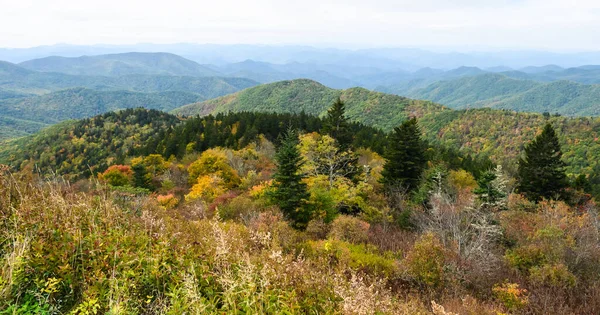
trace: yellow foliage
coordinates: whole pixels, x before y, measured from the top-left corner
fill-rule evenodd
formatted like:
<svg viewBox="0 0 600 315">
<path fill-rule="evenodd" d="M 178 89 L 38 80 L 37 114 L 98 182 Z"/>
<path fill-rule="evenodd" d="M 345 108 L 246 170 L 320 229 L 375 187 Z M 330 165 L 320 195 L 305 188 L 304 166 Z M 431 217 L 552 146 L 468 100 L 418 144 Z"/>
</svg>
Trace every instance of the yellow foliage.
<svg viewBox="0 0 600 315">
<path fill-rule="evenodd" d="M 214 175 L 203 175 L 198 178 L 196 184 L 192 188 L 189 194 L 185 196 L 186 201 L 190 201 L 198 199 L 202 199 L 209 202 L 213 200 L 218 196 L 226 192 L 226 188 L 223 179 L 218 176 Z"/>
<path fill-rule="evenodd" d="M 158 202 L 163 208 L 168 209 L 174 208 L 179 202 L 179 201 L 173 194 L 169 194 L 167 195 L 161 195 L 157 196 L 157 200 Z"/>
<path fill-rule="evenodd" d="M 196 183 L 199 177 L 207 175 L 214 175 L 222 179 L 226 188 L 234 188 L 240 184 L 240 179 L 238 173 L 228 164 L 228 160 L 224 152 L 219 149 L 210 149 L 205 151 L 201 154 L 199 159 L 194 162 L 188 167 L 189 179 L 189 183 Z"/>
<path fill-rule="evenodd" d="M 501 285 L 495 285 L 492 291 L 498 300 L 503 303 L 506 308 L 511 311 L 519 309 L 523 307 L 528 304 L 527 289 L 521 289 L 517 283 L 504 283 Z"/>
<path fill-rule="evenodd" d="M 272 184 L 272 181 L 269 181 L 265 182 L 261 182 L 260 184 L 256 185 L 251 188 L 249 193 L 252 198 L 258 199 L 263 197 L 269 188 Z"/>
<path fill-rule="evenodd" d="M 466 171 L 461 169 L 462 170 L 455 171 L 453 170 L 449 172 L 448 179 L 449 183 L 458 190 L 472 190 L 478 187 L 478 185 L 475 179 L 472 174 Z"/>
</svg>

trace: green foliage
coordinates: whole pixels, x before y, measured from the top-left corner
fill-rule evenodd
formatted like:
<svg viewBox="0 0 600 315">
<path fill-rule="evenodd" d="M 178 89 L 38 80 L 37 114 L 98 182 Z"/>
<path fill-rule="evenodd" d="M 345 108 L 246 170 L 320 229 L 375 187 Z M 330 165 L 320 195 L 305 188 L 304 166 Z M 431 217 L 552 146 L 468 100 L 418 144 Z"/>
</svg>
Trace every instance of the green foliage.
<svg viewBox="0 0 600 315">
<path fill-rule="evenodd" d="M 596 85 L 589 85 L 573 82 L 572 77 L 567 78 L 571 81 L 564 80 L 552 82 L 539 82 L 517 78 L 512 78 L 504 74 L 496 74 L 488 73 L 474 76 L 468 76 L 450 80 L 439 81 L 425 87 L 401 94 L 414 98 L 428 100 L 458 109 L 489 107 L 497 109 L 506 109 L 527 112 L 546 112 L 572 116 L 596 116 L 600 114 L 600 88 Z"/>
<path fill-rule="evenodd" d="M 372 246 L 364 244 L 354 244 L 339 240 L 331 240 L 311 241 L 307 242 L 307 254 L 311 257 L 320 256 L 324 256 L 328 257 L 331 264 L 337 264 L 343 266 L 347 266 L 354 270 L 384 276 L 393 276 L 397 274 L 399 270 L 398 266 L 393 256 L 388 252 L 388 256 L 382 255 Z"/>
<path fill-rule="evenodd" d="M 353 141 L 353 137 L 350 130 L 349 122 L 345 115 L 345 106 L 339 97 L 338 97 L 328 111 L 326 116 L 323 121 L 323 127 L 322 132 L 329 135 L 336 140 L 340 150 L 345 150 L 349 148 Z"/>
<path fill-rule="evenodd" d="M 341 91 L 328 88 L 314 81 L 303 79 L 285 81 L 262 85 L 223 97 L 195 104 L 190 104 L 175 110 L 174 113 L 182 115 L 203 115 L 233 111 L 237 112 L 250 111 L 263 112 L 296 113 L 304 112 L 308 114 L 322 116 L 326 115 L 327 111 L 337 98 L 343 100 L 345 107 L 345 113 L 348 120 L 359 122 L 370 126 L 388 131 L 406 119 L 410 114 L 420 116 L 430 112 L 444 110 L 442 106 L 427 102 L 412 100 L 398 96 L 370 91 L 362 88 L 354 88 Z"/>
<path fill-rule="evenodd" d="M 561 263 L 554 265 L 544 265 L 540 267 L 534 267 L 530 269 L 530 277 L 532 281 L 540 284 L 547 285 L 555 287 L 567 288 L 571 288 L 576 285 L 577 279 L 568 269 L 568 267 Z"/>
<path fill-rule="evenodd" d="M 151 174 L 148 173 L 146 166 L 142 163 L 137 163 L 139 164 L 134 164 L 132 167 L 133 175 L 132 182 L 135 187 L 143 188 L 148 189 L 152 189 L 151 180 Z"/>
<path fill-rule="evenodd" d="M 279 207 L 286 217 L 291 221 L 293 226 L 299 229 L 304 229 L 312 217 L 312 214 L 305 205 L 309 197 L 307 190 L 306 185 L 302 180 L 304 176 L 300 172 L 303 163 L 303 159 L 297 147 L 298 143 L 298 134 L 294 131 L 290 129 L 285 135 L 275 157 L 277 164 L 277 170 L 273 176 L 274 184 L 274 188 L 269 196 Z"/>
<path fill-rule="evenodd" d="M 416 189 L 419 183 L 427 161 L 425 155 L 426 145 L 421 138 L 421 132 L 418 126 L 416 118 L 412 118 L 395 129 L 389 140 L 389 144 L 385 153 L 386 163 L 383 168 L 381 181 L 389 190 L 393 187 L 400 187 L 408 191 L 412 191 Z"/>
<path fill-rule="evenodd" d="M 190 184 L 197 182 L 198 178 L 202 176 L 211 175 L 217 176 L 223 180 L 225 185 L 229 188 L 234 188 L 240 184 L 240 179 L 238 174 L 228 163 L 227 157 L 225 156 L 224 152 L 216 149 L 209 149 L 201 154 L 198 160 L 192 163 L 188 168 L 188 180 Z"/>
<path fill-rule="evenodd" d="M 445 274 L 444 276 L 445 254 L 444 249 L 439 240 L 433 233 L 427 233 L 422 235 L 420 239 L 416 242 L 403 263 L 414 278 L 425 285 L 434 287 L 436 286 L 440 286 L 444 280 Z"/>
<path fill-rule="evenodd" d="M 108 184 L 115 187 L 129 185 L 131 181 L 132 171 L 129 166 L 121 165 L 114 165 L 110 167 L 98 177 L 104 181 Z"/>
<path fill-rule="evenodd" d="M 564 190 L 567 185 L 565 170 L 565 163 L 561 160 L 562 153 L 558 138 L 551 124 L 546 124 L 541 134 L 534 139 L 530 144 L 526 146 L 524 156 L 519 162 L 518 176 L 519 181 L 518 190 L 528 198 L 533 201 L 538 201 L 543 198 L 550 199 L 559 197 L 564 194 Z"/>
<path fill-rule="evenodd" d="M 47 124 L 54 124 L 64 120 L 85 118 L 111 111 L 123 109 L 140 107 L 168 111 L 177 107 L 197 101 L 202 96 L 188 92 L 169 92 L 147 93 L 124 91 L 98 91 L 82 88 L 73 88 L 34 97 L 0 101 L 0 112 L 4 115 Z"/>
<path fill-rule="evenodd" d="M 179 122 L 177 118 L 168 114 L 153 110 L 137 109 L 130 109 L 117 112 L 113 112 L 74 122 L 67 122 L 56 125 L 39 134 L 13 142 L 8 144 L 7 152 L 0 155 L 1 161 L 17 169 L 28 167 L 29 163 L 35 164 L 36 169 L 45 174 L 53 173 L 64 175 L 68 178 L 77 178 L 106 170 L 109 165 L 124 163 L 125 157 L 134 155 L 135 151 L 166 128 L 170 127 Z"/>
<path fill-rule="evenodd" d="M 506 180 L 504 177 L 501 166 L 497 166 L 495 170 L 491 170 L 484 173 L 477 182 L 478 186 L 474 191 L 474 193 L 477 197 L 480 203 L 484 206 L 502 210 L 506 204 L 506 200 L 507 195 L 506 190 Z"/>
</svg>

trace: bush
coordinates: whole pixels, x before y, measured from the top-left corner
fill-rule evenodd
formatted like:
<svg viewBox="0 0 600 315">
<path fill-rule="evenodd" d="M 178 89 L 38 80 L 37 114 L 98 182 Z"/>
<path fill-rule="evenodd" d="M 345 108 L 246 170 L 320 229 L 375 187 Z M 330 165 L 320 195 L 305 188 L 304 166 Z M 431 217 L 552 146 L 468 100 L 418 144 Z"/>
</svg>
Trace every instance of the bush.
<svg viewBox="0 0 600 315">
<path fill-rule="evenodd" d="M 495 285 L 492 291 L 494 295 L 509 311 L 513 311 L 518 310 L 522 308 L 528 304 L 527 290 L 523 289 L 520 289 L 518 283 L 506 283 L 506 282 L 501 285 Z"/>
<path fill-rule="evenodd" d="M 331 230 L 331 225 L 326 223 L 321 219 L 312 219 L 308 224 L 305 232 L 311 239 L 316 240 L 320 240 L 325 239 L 330 232 Z"/>
<path fill-rule="evenodd" d="M 232 188 L 238 186 L 240 183 L 240 178 L 236 171 L 228 164 L 228 160 L 224 152 L 218 149 L 210 149 L 203 152 L 198 160 L 194 162 L 188 167 L 189 179 L 189 183 L 192 184 L 196 183 L 200 177 L 205 176 L 214 175 L 220 177 L 227 188 Z"/>
<path fill-rule="evenodd" d="M 564 264 L 561 263 L 553 265 L 544 265 L 540 267 L 535 267 L 530 270 L 530 279 L 534 282 L 539 284 L 546 285 L 554 287 L 567 288 L 571 288 L 575 286 L 577 279 L 568 269 Z"/>
<path fill-rule="evenodd" d="M 245 196 L 236 196 L 228 202 L 218 207 L 218 211 L 220 216 L 223 220 L 232 220 L 245 223 L 249 222 L 250 217 L 257 216 L 260 211 L 260 209 L 256 202 L 249 198 Z"/>
<path fill-rule="evenodd" d="M 328 236 L 333 239 L 340 240 L 353 243 L 365 243 L 368 241 L 369 233 L 369 229 L 370 225 L 366 222 L 354 217 L 350 216 L 341 215 L 334 220 L 331 226 L 331 230 Z"/>
<path fill-rule="evenodd" d="M 372 274 L 382 275 L 390 277 L 398 273 L 399 270 L 398 265 L 392 254 L 386 255 L 381 255 L 375 246 L 363 244 L 352 244 L 344 241 L 336 240 L 321 240 L 319 241 L 308 241 L 306 251 L 310 257 L 327 257 L 330 264 L 336 264 L 341 267 L 349 267 L 356 271 L 360 271 Z"/>
<path fill-rule="evenodd" d="M 98 175 L 99 180 L 105 182 L 110 185 L 115 187 L 124 186 L 130 184 L 133 173 L 130 166 L 124 165 L 112 165 L 103 173 Z"/>
<path fill-rule="evenodd" d="M 165 195 L 159 195 L 157 196 L 157 200 L 160 206 L 164 207 L 166 209 L 170 209 L 176 207 L 179 202 L 179 200 L 172 194 L 169 194 Z"/>
<path fill-rule="evenodd" d="M 445 251 L 439 239 L 432 233 L 426 233 L 416 242 L 403 263 L 412 277 L 413 277 L 418 281 L 430 287 L 438 287 L 443 283 L 444 279 Z"/>
</svg>

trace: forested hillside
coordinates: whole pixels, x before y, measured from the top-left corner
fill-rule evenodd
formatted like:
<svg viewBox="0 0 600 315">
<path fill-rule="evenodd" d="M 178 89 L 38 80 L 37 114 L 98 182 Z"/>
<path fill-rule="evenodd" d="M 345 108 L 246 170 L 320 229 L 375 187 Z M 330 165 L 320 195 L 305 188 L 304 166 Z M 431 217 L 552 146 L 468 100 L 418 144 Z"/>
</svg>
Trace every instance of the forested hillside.
<svg viewBox="0 0 600 315">
<path fill-rule="evenodd" d="M 98 91 L 82 88 L 73 88 L 33 97 L 5 100 L 0 101 L 0 113 L 6 116 L 50 124 L 56 123 L 64 120 L 84 118 L 107 112 L 121 109 L 141 107 L 166 111 L 203 99 L 201 95 L 189 92 L 173 91 L 153 93 L 144 93 L 125 91 Z"/>
<path fill-rule="evenodd" d="M 68 177 L 93 172 L 98 169 L 103 170 L 117 161 L 121 161 L 146 145 L 147 141 L 178 123 L 179 119 L 166 113 L 154 110 L 134 109 L 127 109 L 117 112 L 112 112 L 77 121 L 71 121 L 60 123 L 46 129 L 41 133 L 4 143 L 0 148 L 0 159 L 18 168 L 34 167 L 46 173 L 57 172 Z"/>
<path fill-rule="evenodd" d="M 245 111 L 280 112 L 305 113 L 318 116 L 323 115 L 334 100 L 339 97 L 346 103 L 348 117 L 352 120 L 388 131 L 411 115 L 422 116 L 430 112 L 441 111 L 446 109 L 442 106 L 425 101 L 414 100 L 394 95 L 370 91 L 363 88 L 353 88 L 345 90 L 336 90 L 328 88 L 315 81 L 300 79 L 299 80 L 285 81 L 262 85 L 244 90 L 240 92 L 200 103 L 187 105 L 173 111 L 174 114 L 190 116 L 195 115 L 204 115 L 232 111 L 236 112 Z"/>
<path fill-rule="evenodd" d="M 419 89 L 406 93 L 406 95 L 413 98 L 430 100 L 454 108 L 472 108 L 489 107 L 503 109 L 508 109 L 525 112 L 536 112 L 540 113 L 547 112 L 573 116 L 596 116 L 600 114 L 600 85 L 588 85 L 567 81 L 559 81 L 548 83 L 544 83 L 527 80 L 515 79 L 499 74 L 487 74 L 471 77 L 466 77 L 454 80 L 437 82 L 430 85 L 425 88 Z"/>
<path fill-rule="evenodd" d="M 154 110 L 131 109 L 59 124 L 38 135 L 19 139 L 0 152 L 0 160 L 11 164 L 0 169 L 0 214 L 5 233 L 0 234 L 0 249 L 11 258 L 0 261 L 6 268 L 0 268 L 0 293 L 0 307 L 14 313 L 84 312 L 109 313 L 127 311 L 160 314 L 276 313 L 375 314 L 511 314 L 597 313 L 600 307 L 594 298 L 600 285 L 597 271 L 600 267 L 596 205 L 588 192 L 593 182 L 583 175 L 571 180 L 564 172 L 558 138 L 568 131 L 548 125 L 526 132 L 532 138 L 523 138 L 527 171 L 520 164 L 517 178 L 484 158 L 473 157 L 424 140 L 419 129 L 453 126 L 468 112 L 445 110 L 437 119 L 405 120 L 389 133 L 349 121 L 343 102 L 335 100 L 322 118 L 301 114 L 243 112 L 184 119 Z M 497 111 L 487 109 L 471 119 L 503 121 Z M 532 188 L 520 174 L 534 175 Z M 528 124 L 543 116 L 524 117 Z M 533 193 L 540 190 L 545 200 Z"/>
<path fill-rule="evenodd" d="M 168 111 L 180 106 L 232 93 L 258 84 L 256 81 L 240 78 L 201 77 L 135 74 L 116 77 L 71 75 L 59 73 L 48 73 L 32 71 L 10 63 L 0 62 L 0 140 L 23 136 L 39 130 L 44 126 L 68 119 L 79 119 L 118 109 L 141 107 L 157 109 Z"/>
</svg>

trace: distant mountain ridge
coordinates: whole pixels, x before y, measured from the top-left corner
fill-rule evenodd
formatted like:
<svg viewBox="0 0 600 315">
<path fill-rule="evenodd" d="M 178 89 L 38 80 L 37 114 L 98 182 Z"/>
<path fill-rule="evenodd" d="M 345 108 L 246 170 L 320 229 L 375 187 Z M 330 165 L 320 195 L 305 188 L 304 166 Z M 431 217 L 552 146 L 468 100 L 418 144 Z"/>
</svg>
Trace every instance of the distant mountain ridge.
<svg viewBox="0 0 600 315">
<path fill-rule="evenodd" d="M 194 76 L 220 76 L 219 72 L 177 55 L 168 53 L 149 53 L 132 52 L 128 53 L 100 55 L 95 56 L 65 57 L 54 56 L 31 60 L 18 64 L 26 69 L 43 72 L 56 72 L 74 75 L 117 76 L 136 74 L 155 75 Z"/>
<path fill-rule="evenodd" d="M 77 119 L 92 116 L 107 111 L 135 107 L 155 108 L 167 111 L 179 106 L 232 93 L 258 84 L 258 82 L 243 78 L 201 77 L 133 74 L 119 77 L 74 75 L 54 72 L 40 72 L 26 69 L 18 65 L 6 62 L 0 62 L 0 140 L 27 135 L 45 126 L 67 119 Z"/>
<path fill-rule="evenodd" d="M 502 109 L 507 109 L 526 112 L 546 112 L 572 116 L 595 116 L 600 115 L 600 85 L 587 85 L 565 80 L 550 82 L 538 82 L 530 80 L 515 79 L 501 74 L 484 74 L 476 76 L 467 77 L 446 81 L 439 81 L 424 88 L 411 91 L 406 95 L 413 98 L 424 99 L 443 104 L 455 109 L 487 107 Z"/>
<path fill-rule="evenodd" d="M 0 61 L 0 91 L 25 94 L 35 94 L 39 95 L 68 88 L 81 87 L 98 90 L 126 90 L 146 92 L 183 91 L 201 94 L 207 99 L 231 93 L 260 83 L 244 78 L 208 77 L 175 76 L 165 75 L 154 75 L 134 74 L 116 77 L 100 76 L 75 75 L 53 72 L 42 72 L 29 70 L 14 64 Z"/>
</svg>

